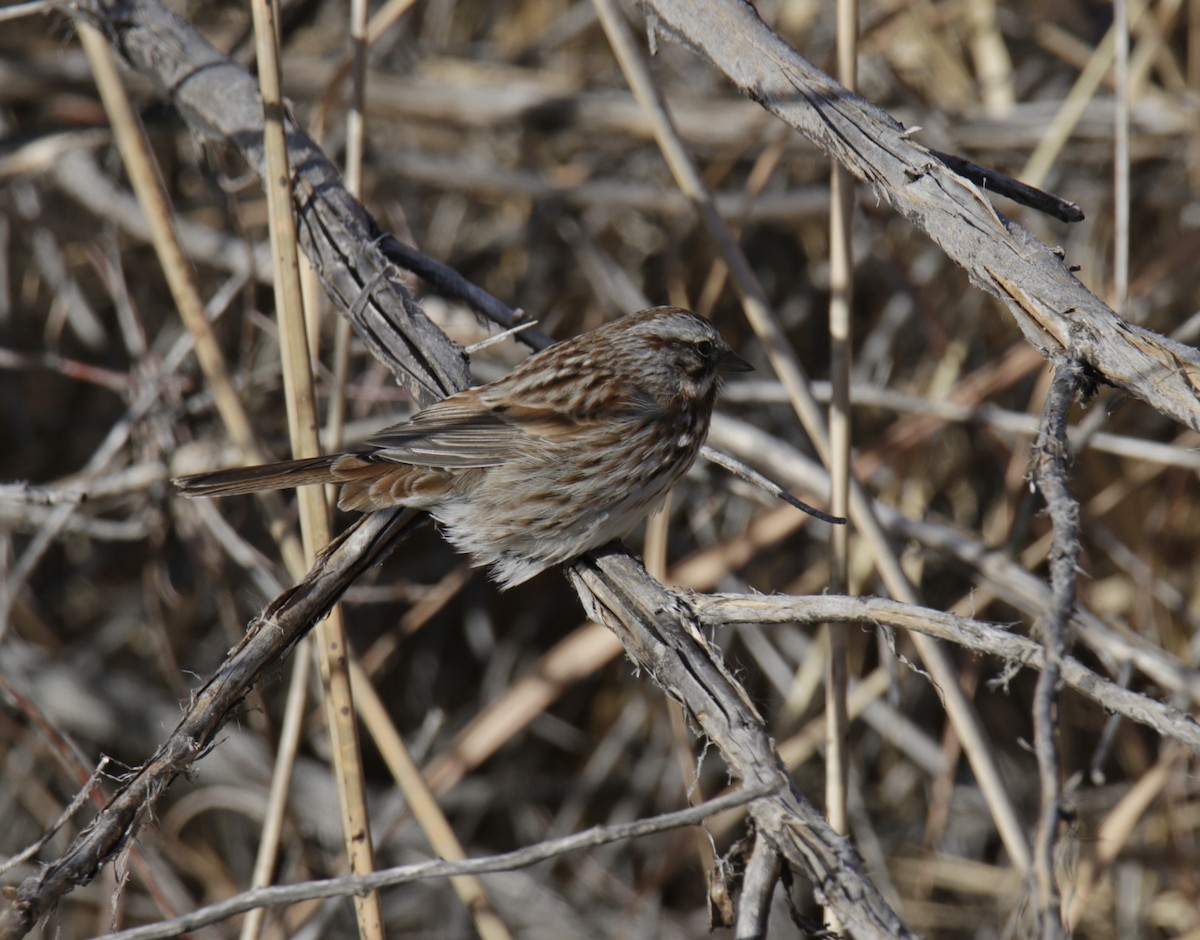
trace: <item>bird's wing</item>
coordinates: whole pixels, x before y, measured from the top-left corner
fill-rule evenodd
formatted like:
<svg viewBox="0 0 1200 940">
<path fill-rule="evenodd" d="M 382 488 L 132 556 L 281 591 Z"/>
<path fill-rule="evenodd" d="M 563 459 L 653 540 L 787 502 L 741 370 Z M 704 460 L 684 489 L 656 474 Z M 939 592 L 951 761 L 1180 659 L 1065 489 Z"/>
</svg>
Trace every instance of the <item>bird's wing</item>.
<svg viewBox="0 0 1200 940">
<path fill-rule="evenodd" d="M 461 402 L 451 398 L 437 403 L 421 411 L 410 420 L 385 429 L 368 439 L 356 455 L 371 461 L 386 461 L 449 469 L 484 468 L 504 463 L 514 452 L 522 432 L 491 409 L 481 408 L 477 401 Z"/>
<path fill-rule="evenodd" d="M 568 414 L 556 409 L 519 403 L 507 404 L 482 402 L 477 398 L 463 401 L 454 395 L 421 411 L 410 420 L 385 429 L 368 439 L 355 455 L 370 461 L 385 461 L 448 469 L 484 468 L 501 464 L 520 453 L 570 440 L 598 422 L 619 420 L 620 413 L 601 415 Z M 632 405 L 626 405 L 630 414 L 634 411 Z"/>
</svg>

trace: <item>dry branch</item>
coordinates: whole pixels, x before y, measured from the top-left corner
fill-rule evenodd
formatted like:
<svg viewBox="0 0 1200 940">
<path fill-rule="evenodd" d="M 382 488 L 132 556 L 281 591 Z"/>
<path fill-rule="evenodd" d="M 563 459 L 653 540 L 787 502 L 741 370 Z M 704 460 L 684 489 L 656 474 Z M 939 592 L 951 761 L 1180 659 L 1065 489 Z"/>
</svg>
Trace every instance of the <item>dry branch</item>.
<svg viewBox="0 0 1200 940">
<path fill-rule="evenodd" d="M 883 598 L 869 597 L 714 594 L 694 596 L 692 601 L 702 623 L 710 627 L 733 623 L 784 623 L 817 625 L 831 621 L 885 626 L 922 633 L 1010 663 L 1040 670 L 1045 667 L 1045 649 L 1040 643 L 996 625 Z M 1175 740 L 1200 755 L 1200 724 L 1189 714 L 1102 677 L 1072 657 L 1062 657 L 1061 678 L 1064 683 L 1105 710 L 1151 728 L 1158 734 Z"/>
</svg>

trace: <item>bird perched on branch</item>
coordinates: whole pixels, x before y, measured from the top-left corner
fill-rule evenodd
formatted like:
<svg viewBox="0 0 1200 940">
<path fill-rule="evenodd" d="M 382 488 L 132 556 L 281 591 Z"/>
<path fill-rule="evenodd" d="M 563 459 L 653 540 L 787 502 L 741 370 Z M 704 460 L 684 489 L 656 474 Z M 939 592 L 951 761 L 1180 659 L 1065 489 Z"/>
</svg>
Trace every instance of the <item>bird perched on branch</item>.
<svg viewBox="0 0 1200 940">
<path fill-rule="evenodd" d="M 714 402 L 724 372 L 750 370 L 707 320 L 679 307 L 657 307 L 627 316 L 541 351 L 495 381 L 457 393 L 384 430 L 350 452 L 186 476 L 175 481 L 186 496 L 222 496 L 316 484 L 341 484 L 340 508 L 363 511 L 403 506 L 427 510 L 440 524 L 447 539 L 506 589 L 624 534 L 654 509 L 691 465 L 707 435 Z"/>
</svg>

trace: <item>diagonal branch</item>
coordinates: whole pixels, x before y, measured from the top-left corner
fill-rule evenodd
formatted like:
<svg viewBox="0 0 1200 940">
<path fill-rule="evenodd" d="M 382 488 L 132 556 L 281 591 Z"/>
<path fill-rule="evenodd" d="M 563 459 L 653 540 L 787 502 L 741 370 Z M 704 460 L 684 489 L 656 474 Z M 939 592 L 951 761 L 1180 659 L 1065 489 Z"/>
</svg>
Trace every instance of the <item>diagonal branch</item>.
<svg viewBox="0 0 1200 940">
<path fill-rule="evenodd" d="M 282 659 L 339 598 L 354 579 L 389 551 L 414 520 L 414 513 L 405 509 L 364 516 L 330 546 L 306 578 L 275 601 L 203 686 L 193 696 L 185 715 L 151 758 L 124 780 L 121 787 L 89 827 L 79 834 L 64 854 L 19 885 L 15 899 L 0 912 L 0 938 L 23 937 L 60 899 L 76 887 L 89 883 L 135 834 L 160 794 L 213 746 L 218 732 L 263 674 Z"/>
<path fill-rule="evenodd" d="M 288 119 L 288 150 L 294 178 L 293 195 L 301 246 L 339 312 L 349 317 L 375 357 L 389 366 L 399 380 L 423 403 L 435 401 L 471 383 L 463 352 L 431 322 L 396 281 L 391 263 L 376 244 L 381 231 L 367 210 L 346 190 L 336 167 L 306 132 Z M 196 134 L 230 142 L 261 177 L 265 169 L 262 104 L 254 78 L 241 66 L 216 49 L 184 21 L 156 3 L 139 0 L 88 0 L 68 6 L 68 11 L 100 28 L 128 65 L 165 91 Z"/>
<path fill-rule="evenodd" d="M 1105 381 L 1124 389 L 1180 423 L 1200 430 L 1200 355 L 1196 350 L 1124 320 L 1080 283 L 1057 254 L 1016 223 L 999 215 L 976 185 L 956 174 L 883 110 L 852 93 L 812 65 L 764 23 L 750 4 L 728 0 L 645 0 L 657 15 L 654 23 L 696 49 L 746 94 L 817 144 L 925 232 L 981 287 L 1004 302 L 1029 342 L 1048 358 L 1066 353 L 1087 363 Z"/>
</svg>

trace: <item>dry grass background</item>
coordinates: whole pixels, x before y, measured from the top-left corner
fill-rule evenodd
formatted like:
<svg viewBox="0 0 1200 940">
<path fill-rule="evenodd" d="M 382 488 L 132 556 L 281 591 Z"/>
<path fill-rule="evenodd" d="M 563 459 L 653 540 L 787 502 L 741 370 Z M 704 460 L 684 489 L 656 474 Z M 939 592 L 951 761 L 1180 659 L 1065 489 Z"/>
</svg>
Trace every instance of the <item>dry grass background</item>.
<svg viewBox="0 0 1200 940">
<path fill-rule="evenodd" d="M 84 56 L 62 18 L 6 22 L 0 33 L 0 382 L 3 386 L 0 478 L 89 496 L 69 511 L 8 492 L 1 502 L 0 854 L 14 854 L 48 829 L 104 754 L 110 775 L 142 762 L 175 723 L 181 705 L 286 578 L 258 503 L 240 498 L 211 507 L 181 501 L 168 477 L 232 460 L 194 360 L 170 357 L 183 328 L 132 201 Z M 729 386 L 721 412 L 789 446 L 810 450 L 741 314 L 706 232 L 674 185 L 588 4 L 558 0 L 419 2 L 375 47 L 369 76 L 364 201 L 383 225 L 565 337 L 649 301 L 701 308 L 760 371 Z M 425 528 L 347 595 L 349 636 L 393 720 L 439 789 L 439 801 L 469 855 L 499 852 L 588 826 L 664 812 L 725 787 L 726 768 L 691 739 L 658 689 L 620 657 L 559 645 L 584 619 L 573 590 L 553 572 L 502 596 Z M 1065 128 L 1074 86 L 1104 53 L 1109 4 L 864 3 L 859 88 L 937 148 L 1026 179 L 1038 145 L 1067 130 L 1039 183 L 1085 209 L 1087 221 L 1070 226 L 997 202 L 1080 269 L 1081 280 L 1132 320 L 1192 342 L 1200 303 L 1200 12 L 1198 0 L 1159 0 L 1132 31 L 1128 299 L 1114 270 L 1113 85 L 1109 68 Z M 1050 372 L 997 302 L 975 289 L 927 238 L 863 189 L 855 219 L 855 446 L 866 487 L 908 516 L 947 526 L 1043 578 L 1048 521 L 1028 484 L 1030 445 Z M 852 724 L 851 832 L 875 879 L 912 929 L 933 938 L 1022 936 L 1025 888 L 999 840 L 933 686 L 894 662 L 867 715 Z M 1078 937 L 1200 937 L 1200 814 L 1194 756 L 1066 691 L 1058 713 L 1069 813 L 1058 854 L 1064 894 L 1087 897 Z M 1070 483 L 1082 505 L 1080 603 L 1143 646 L 1177 658 L 1186 689 L 1200 683 L 1200 505 L 1196 502 L 1196 436 L 1138 402 L 1103 391 L 1078 417 L 1095 435 L 1076 457 Z M 722 203 L 810 375 L 827 378 L 828 161 L 685 49 L 665 41 L 653 64 L 689 147 Z M 163 794 L 132 855 L 65 899 L 45 929 L 78 938 L 192 909 L 245 888 L 253 865 L 288 680 L 281 665 L 191 775 Z M 130 81 L 206 300 L 220 295 L 219 339 L 257 433 L 277 455 L 287 450 L 270 284 L 244 272 L 266 229 L 260 182 L 222 148 L 199 144 L 147 86 Z M 709 839 L 688 830 L 613 845 L 483 880 L 502 923 L 520 937 L 703 936 Z M 673 496 L 667 581 L 707 589 L 819 593 L 828 581 L 827 526 L 780 524 L 780 511 L 718 469 L 701 464 Z M 809 628 L 724 627 L 714 637 L 783 746 L 819 723 L 823 702 Z M 323 710 L 308 707 L 274 881 L 291 882 L 344 871 Z M 1001 663 L 952 651 L 1030 834 L 1039 806 L 1030 714 L 1032 672 L 998 685 Z M 988 570 L 911 541 L 903 557 L 926 605 L 1034 630 L 1038 617 L 1014 598 L 1003 564 Z M 341 4 L 295 3 L 285 19 L 284 86 L 302 121 L 310 121 L 347 42 Z M 444 881 L 386 891 L 381 898 L 389 936 L 469 937 L 472 920 Z M 364 744 L 379 866 L 430 857 L 377 750 Z M 355 346 L 345 391 L 351 435 L 378 427 L 410 404 L 386 370 Z M 832 68 L 832 8 L 824 3 L 759 3 L 760 14 L 818 66 Z M 352 908 L 346 901 L 301 904 L 269 916 L 265 936 L 354 936 Z M 237 5 L 196 4 L 183 13 L 219 47 L 249 57 L 249 15 Z M 423 309 L 461 343 L 479 341 L 489 330 L 462 306 L 425 292 Z M 524 354 L 511 339 L 472 358 L 476 378 L 490 379 Z M 851 675 L 869 675 L 882 662 L 875 636 L 851 629 Z M 823 789 L 820 755 L 795 746 L 800 788 L 818 802 Z M 868 551 L 852 554 L 851 592 L 882 592 Z M 332 326 L 321 326 L 320 401 L 333 395 Z M 54 859 L 90 816 L 83 808 L 40 852 Z M 327 151 L 342 153 L 343 88 L 328 116 Z M 1168 700 L 1142 671 L 1115 669 L 1115 678 Z M 778 891 L 770 936 L 796 936 Z M 736 824 L 712 826 L 720 853 L 741 833 Z M 820 913 L 802 883 L 792 895 L 810 917 Z M 12 885 L 36 869 L 32 859 L 3 876 Z M 196 936 L 235 936 L 229 923 Z"/>
</svg>

